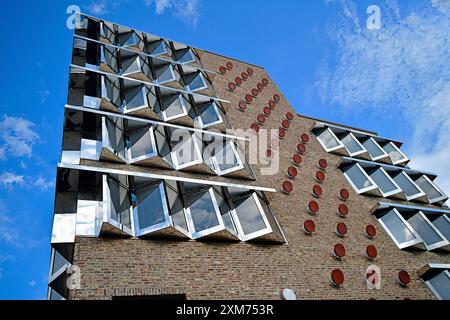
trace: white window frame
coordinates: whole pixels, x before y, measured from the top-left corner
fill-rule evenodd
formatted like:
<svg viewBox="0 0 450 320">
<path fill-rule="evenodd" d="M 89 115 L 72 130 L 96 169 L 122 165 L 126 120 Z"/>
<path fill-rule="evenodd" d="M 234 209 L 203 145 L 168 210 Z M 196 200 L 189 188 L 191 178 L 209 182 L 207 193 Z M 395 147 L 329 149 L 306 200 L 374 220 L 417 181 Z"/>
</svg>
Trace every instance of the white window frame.
<svg viewBox="0 0 450 320">
<path fill-rule="evenodd" d="M 213 190 L 213 188 L 209 188 L 207 191 L 203 190 L 197 192 L 208 193 L 209 193 L 212 201 L 216 216 L 218 220 L 219 224 L 211 228 L 199 231 L 195 231 L 195 228 L 190 207 L 188 205 L 185 209 L 185 214 L 186 220 L 192 239 L 197 239 L 220 231 L 225 230 L 225 226 L 223 222 L 219 208 Z M 185 197 L 188 198 L 190 194 L 185 194 Z M 198 193 L 193 191 L 193 193 Z"/>
<path fill-rule="evenodd" d="M 450 226 L 450 219 L 448 215 L 444 213 L 442 215 L 441 214 Z M 439 231 L 439 228 L 435 226 L 433 222 L 435 220 L 431 221 L 430 219 L 430 221 Z M 447 242 L 448 240 L 450 244 L 450 238 L 447 238 L 444 236 L 445 239 L 447 239 Z"/>
<path fill-rule="evenodd" d="M 341 149 L 345 149 L 347 151 L 346 147 L 343 144 L 337 137 L 333 131 L 328 127 L 326 127 L 324 131 L 328 131 L 332 136 L 338 143 L 339 145 L 335 147 L 329 148 L 328 148 L 318 135 L 316 135 L 317 139 L 322 146 L 326 151 L 330 153 L 337 150 Z"/>
<path fill-rule="evenodd" d="M 430 204 L 436 203 L 437 202 L 446 201 L 448 198 L 448 196 L 433 182 L 426 176 L 428 175 L 423 175 L 417 179 L 416 180 L 416 181 L 421 178 L 424 178 L 430 185 L 436 191 L 441 194 L 441 196 L 436 198 L 430 199 L 427 193 L 421 188 L 422 191 L 426 194 Z M 415 181 L 414 182 L 418 185 Z"/>
<path fill-rule="evenodd" d="M 164 121 L 168 121 L 182 117 L 188 115 L 188 112 L 185 103 L 183 95 L 180 93 L 177 98 L 180 102 L 181 106 L 183 110 L 183 113 L 178 114 L 168 117 L 166 114 L 166 109 L 162 110 L 161 108 L 161 113 L 163 120 Z"/>
<path fill-rule="evenodd" d="M 123 110 L 124 113 L 135 112 L 135 111 L 147 108 L 150 108 L 148 101 L 148 97 L 147 96 L 150 90 L 144 85 L 142 85 L 142 89 L 140 90 L 144 91 L 144 105 L 138 107 L 130 108 L 127 107 L 127 104 L 124 105 Z"/>
<path fill-rule="evenodd" d="M 108 150 L 124 162 L 127 163 L 127 159 L 121 154 L 118 151 L 114 150 L 111 142 L 109 138 L 109 134 L 108 129 L 106 122 L 107 121 L 107 117 L 103 116 L 102 119 L 102 148 L 104 148 Z M 124 153 L 126 156 L 126 151 L 125 138 L 123 132 L 123 128 L 122 131 L 122 135 L 124 142 Z"/>
<path fill-rule="evenodd" d="M 432 223 L 426 216 L 422 211 L 420 211 L 414 214 L 414 215 L 418 214 L 419 215 L 423 218 L 426 223 L 431 227 L 442 240 L 433 244 L 429 245 L 424 241 L 422 237 L 421 238 L 423 243 L 428 251 L 429 251 L 448 245 L 449 243 L 446 239 L 440 232 Z M 416 232 L 419 236 L 420 238 L 420 234 L 416 231 Z M 413 228 L 412 224 L 409 225 Z"/>
<path fill-rule="evenodd" d="M 240 170 L 244 168 L 244 165 L 242 161 L 232 140 L 231 140 L 226 143 L 226 145 L 230 145 L 231 149 L 231 150 L 235 156 L 238 163 L 238 165 L 229 169 L 223 171 L 220 169 L 219 162 L 215 154 L 211 159 L 211 160 L 215 169 L 214 171 L 220 176 L 233 172 Z M 225 149 L 226 147 L 222 148 Z"/>
<path fill-rule="evenodd" d="M 401 243 L 398 242 L 398 241 L 387 225 L 382 221 L 382 217 L 376 219 L 378 220 L 378 221 L 397 246 L 400 249 L 404 249 L 408 247 L 414 246 L 414 245 L 423 243 L 423 241 L 411 225 L 407 222 L 396 208 L 393 208 L 386 213 L 386 214 L 393 210 L 395 214 L 396 214 L 408 230 L 413 234 L 416 239 Z"/>
<path fill-rule="evenodd" d="M 358 189 L 351 179 L 347 173 L 348 172 L 343 172 L 343 174 L 346 178 L 355 191 L 359 194 L 365 193 L 371 191 L 375 189 L 379 189 L 377 185 L 373 180 L 362 167 L 358 162 L 352 164 L 349 166 L 357 166 L 358 168 L 365 176 L 372 185 L 372 186 L 361 189 Z"/>
<path fill-rule="evenodd" d="M 401 187 L 399 183 L 398 185 L 400 188 L 404 193 L 408 202 L 409 201 L 419 198 L 423 196 L 426 196 L 425 192 L 419 187 L 405 171 L 401 170 L 400 171 L 399 175 L 400 174 L 404 175 L 419 191 L 420 192 L 416 194 L 411 196 L 406 195 L 406 194 Z"/>
<path fill-rule="evenodd" d="M 198 160 L 193 160 L 187 163 L 181 165 L 178 160 L 177 153 L 177 145 L 171 152 L 172 162 L 175 169 L 176 170 L 178 170 L 186 168 L 194 165 L 203 163 L 203 159 L 201 150 L 198 139 L 197 138 L 195 133 L 191 133 L 190 136 L 190 141 L 191 139 L 194 146 L 194 150 L 197 154 L 198 158 Z M 181 144 L 181 141 L 177 143 Z"/>
<path fill-rule="evenodd" d="M 234 199 L 239 199 L 245 197 L 253 197 L 254 200 L 266 226 L 266 228 L 254 232 L 247 235 L 244 234 L 243 228 L 235 208 L 232 209 L 231 212 L 232 217 L 235 223 L 236 228 L 238 232 L 239 239 L 242 241 L 246 241 L 265 235 L 270 233 L 273 231 L 268 220 L 261 204 L 257 196 L 255 191 L 252 195 L 240 197 L 238 196 L 231 200 L 234 208 Z"/>
<path fill-rule="evenodd" d="M 186 87 L 187 91 L 190 92 L 195 92 L 209 88 L 206 80 L 202 72 L 200 71 L 198 71 L 198 75 L 196 76 L 200 76 L 204 85 L 201 87 L 197 88 L 193 90 L 191 89 L 190 84 L 187 84 Z M 192 83 L 196 77 L 190 82 Z M 196 73 L 195 71 L 194 73 Z"/>
<path fill-rule="evenodd" d="M 160 195 L 160 199 L 162 203 L 165 221 L 158 224 L 141 229 L 139 225 L 138 210 L 138 206 L 136 206 L 134 213 L 133 211 L 134 217 L 134 221 L 137 221 L 135 228 L 135 236 L 137 237 L 149 234 L 156 231 L 169 227 L 173 226 L 168 207 L 167 202 L 165 190 L 163 181 L 159 181 L 152 184 L 142 187 L 145 188 L 153 188 L 157 186 L 159 189 Z"/>
<path fill-rule="evenodd" d="M 137 66 L 139 70 L 137 72 L 136 70 L 132 71 L 127 71 L 133 63 L 125 70 L 121 70 L 123 71 L 119 74 L 123 77 L 129 77 L 129 75 L 132 75 L 138 73 L 142 73 L 147 75 L 148 76 L 146 72 L 144 70 L 144 65 L 142 61 L 144 61 L 144 58 L 138 53 L 134 51 L 132 51 L 132 53 L 129 51 L 127 51 L 128 53 L 135 56 L 134 60 L 137 60 Z M 148 68 L 149 66 L 147 62 Z"/>
<path fill-rule="evenodd" d="M 346 136 L 350 136 L 361 148 L 361 150 L 357 152 L 351 153 L 350 151 L 342 140 L 339 140 L 341 143 L 346 149 L 348 153 L 351 157 L 357 156 L 368 152 L 366 149 L 359 141 L 354 135 L 351 131 L 350 131 L 343 135 Z"/>
<path fill-rule="evenodd" d="M 197 62 L 197 60 L 194 53 L 191 48 L 186 48 L 189 49 L 185 52 L 189 52 L 192 58 L 190 61 L 183 62 L 179 62 L 179 58 L 177 61 L 180 63 L 184 65 L 185 64 L 194 63 L 192 62 Z M 183 50 L 182 48 L 181 50 Z"/>
<path fill-rule="evenodd" d="M 167 66 L 169 69 L 172 77 L 173 78 L 162 81 L 159 81 L 157 77 L 154 78 L 154 83 L 162 85 L 170 82 L 177 81 L 178 81 L 175 75 L 174 68 L 172 64 L 170 63 L 165 63 L 158 66 L 156 67 L 161 68 L 159 67 L 164 68 L 164 66 Z M 163 74 L 165 72 L 164 70 Z M 156 73 L 155 75 L 156 76 Z"/>
<path fill-rule="evenodd" d="M 386 153 L 386 152 L 373 137 L 369 137 L 368 141 L 369 140 L 370 140 L 374 143 L 375 147 L 379 149 L 383 154 L 376 157 L 372 157 L 371 153 L 370 153 L 369 149 L 365 148 L 367 151 L 369 155 L 372 160 L 373 161 L 377 161 L 385 158 L 390 156 Z"/>
<path fill-rule="evenodd" d="M 144 155 L 134 158 L 132 156 L 132 147 L 127 147 L 127 149 L 128 163 L 132 164 L 139 161 L 157 156 L 158 156 L 158 153 L 154 135 L 154 128 L 155 127 L 151 126 L 148 128 L 146 128 L 150 133 L 150 142 L 152 146 L 153 151 L 152 153 L 148 153 Z M 145 129 L 145 127 L 144 128 L 136 129 L 138 130 Z M 131 140 L 130 143 L 131 145 Z"/>
<path fill-rule="evenodd" d="M 427 281 L 425 281 L 425 283 L 430 290 L 435 295 L 438 300 L 443 300 L 442 296 L 439 293 L 433 286 L 430 282 L 429 280 Z M 450 273 L 448 269 L 444 269 L 441 273 L 438 274 L 444 273 L 449 279 L 450 282 Z"/>
<path fill-rule="evenodd" d="M 390 176 L 384 169 L 384 168 L 380 166 L 375 169 L 377 170 L 381 170 L 382 172 L 385 176 L 396 188 L 397 189 L 387 193 L 383 193 L 385 192 L 378 186 L 373 178 L 372 179 L 377 186 L 377 187 L 380 191 L 383 197 L 389 197 L 403 192 L 403 191 L 398 185 Z"/>
<path fill-rule="evenodd" d="M 393 164 L 396 165 L 404 163 L 405 163 L 410 160 L 409 159 L 392 141 L 390 141 L 386 144 L 389 144 L 404 158 L 400 160 L 394 162 L 394 161 L 388 152 L 383 148 L 385 151 L 389 156 Z"/>
<path fill-rule="evenodd" d="M 202 115 L 198 115 L 196 118 L 196 122 L 200 125 L 201 128 L 207 128 L 224 122 L 217 106 L 215 102 L 208 103 L 210 107 L 212 105 L 219 119 L 217 121 L 205 124 L 202 119 L 201 116 Z M 194 108 L 200 107 L 201 105 L 199 106 L 195 106 Z"/>
</svg>

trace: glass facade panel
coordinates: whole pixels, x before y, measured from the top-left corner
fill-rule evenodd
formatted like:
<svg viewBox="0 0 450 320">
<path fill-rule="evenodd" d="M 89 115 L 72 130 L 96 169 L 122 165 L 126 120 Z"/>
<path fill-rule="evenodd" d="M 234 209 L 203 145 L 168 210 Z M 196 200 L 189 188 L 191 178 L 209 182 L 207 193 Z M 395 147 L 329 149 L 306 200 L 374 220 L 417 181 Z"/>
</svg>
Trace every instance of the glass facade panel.
<svg viewBox="0 0 450 320">
<path fill-rule="evenodd" d="M 424 218 L 419 214 L 415 214 L 407 220 L 417 233 L 427 245 L 431 245 L 444 240 L 438 235 Z"/>
<path fill-rule="evenodd" d="M 396 185 L 388 178 L 381 168 L 379 168 L 370 173 L 370 177 L 374 180 L 377 185 L 382 191 L 382 192 L 386 194 L 394 191 L 398 189 Z"/>
<path fill-rule="evenodd" d="M 138 222 L 140 230 L 162 223 L 166 221 L 165 213 L 165 208 L 163 202 L 165 199 L 161 193 L 160 184 L 157 185 L 143 188 L 136 191 L 136 201 Z"/>
<path fill-rule="evenodd" d="M 152 131 L 148 128 L 140 128 L 142 129 L 134 130 L 128 134 L 129 135 L 131 146 L 131 157 L 136 158 L 147 155 L 150 155 L 155 153 L 154 147 L 152 141 L 153 141 L 152 136 Z"/>
<path fill-rule="evenodd" d="M 424 176 L 421 176 L 421 177 L 415 180 L 415 182 L 427 195 L 430 200 L 436 199 L 441 197 L 444 195 L 438 191 L 433 185 L 432 183 L 427 180 Z"/>
<path fill-rule="evenodd" d="M 333 136 L 329 129 L 325 129 L 325 130 L 321 132 L 318 136 L 318 138 L 326 147 L 328 149 L 336 148 L 336 147 L 340 146 L 340 144 L 338 140 Z"/>
<path fill-rule="evenodd" d="M 117 182 L 111 179 L 108 179 L 108 184 L 110 192 L 111 202 L 111 210 L 110 214 L 112 219 L 130 228 L 131 228 L 130 209 L 130 200 L 128 190 Z"/>
<path fill-rule="evenodd" d="M 432 221 L 433 225 L 438 229 L 443 236 L 445 236 L 448 241 L 450 241 L 450 220 L 448 219 L 443 215 L 441 215 Z"/>
<path fill-rule="evenodd" d="M 368 139 L 361 143 L 368 151 L 370 156 L 373 158 L 376 158 L 386 154 L 385 153 L 377 143 L 371 138 Z"/>
<path fill-rule="evenodd" d="M 414 240 L 416 240 L 416 238 L 412 232 L 408 228 L 394 210 L 391 210 L 383 216 L 380 219 L 392 234 L 396 240 L 400 244 Z"/>
<path fill-rule="evenodd" d="M 267 228 L 261 212 L 253 196 L 249 196 L 238 199 L 234 201 L 235 210 L 244 233 L 244 236 Z"/>
<path fill-rule="evenodd" d="M 447 270 L 440 273 L 428 281 L 428 283 L 439 296 L 440 299 L 445 300 L 450 300 L 450 275 L 448 271 Z"/>
<path fill-rule="evenodd" d="M 403 155 L 395 148 L 391 142 L 389 143 L 387 143 L 383 148 L 389 155 L 394 163 L 398 163 L 397 162 L 405 159 Z"/>
<path fill-rule="evenodd" d="M 402 172 L 393 177 L 393 179 L 399 186 L 408 197 L 410 197 L 416 195 L 421 192 L 408 178 L 404 172 Z"/>
<path fill-rule="evenodd" d="M 197 232 L 209 229 L 215 227 L 219 225 L 219 221 L 217 215 L 210 193 L 207 191 L 194 194 L 191 194 L 188 196 L 189 206 L 195 232 Z"/>
<path fill-rule="evenodd" d="M 356 164 L 353 165 L 343 169 L 343 171 L 348 177 L 352 182 L 358 190 L 366 189 L 366 188 L 370 187 L 374 186 L 373 185 L 362 170 L 361 171 L 360 167 Z"/>
<path fill-rule="evenodd" d="M 364 150 L 360 145 L 353 137 L 351 134 L 348 134 L 342 138 L 341 141 L 345 146 L 351 154 L 357 153 L 362 151 Z"/>
</svg>

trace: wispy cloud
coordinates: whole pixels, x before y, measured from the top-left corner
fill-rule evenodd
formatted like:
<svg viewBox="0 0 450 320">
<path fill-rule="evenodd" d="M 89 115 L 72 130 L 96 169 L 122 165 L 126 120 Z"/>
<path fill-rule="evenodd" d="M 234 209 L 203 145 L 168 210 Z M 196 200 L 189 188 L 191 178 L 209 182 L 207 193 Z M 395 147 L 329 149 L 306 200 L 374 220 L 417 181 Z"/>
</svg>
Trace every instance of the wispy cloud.
<svg viewBox="0 0 450 320">
<path fill-rule="evenodd" d="M 342 0 L 335 3 L 341 6 L 340 10 L 344 12 L 334 26 L 330 27 L 330 34 L 335 41 L 337 49 L 337 65 L 323 65 L 319 73 L 318 88 L 325 103 L 340 105 L 351 112 L 371 109 L 384 114 L 383 121 L 398 121 L 391 115 L 402 115 L 413 129 L 409 151 L 412 159 L 412 166 L 423 169 L 433 170 L 440 175 L 440 183 L 445 191 L 450 192 L 450 110 L 450 43 L 449 39 L 450 29 L 449 0 L 435 0 L 418 4 L 406 15 L 402 16 L 395 0 L 386 0 L 381 4 L 382 18 L 382 28 L 378 30 L 367 30 L 364 23 L 360 25 L 353 15 L 346 14 L 347 8 L 353 8 L 356 2 Z"/>
<path fill-rule="evenodd" d="M 42 177 L 43 176 L 38 176 L 37 179 L 33 179 L 34 182 L 33 185 L 38 188 L 42 191 L 44 191 L 54 186 L 54 181 L 52 180 L 48 180 Z"/>
<path fill-rule="evenodd" d="M 1 134 L 0 157 L 1 160 L 6 160 L 10 154 L 17 157 L 24 156 L 31 157 L 33 145 L 40 140 L 39 135 L 34 130 L 35 124 L 32 122 L 24 118 L 5 115 L 0 123 L 0 136 Z"/>
<path fill-rule="evenodd" d="M 89 13 L 94 14 L 92 15 L 100 16 L 108 13 L 108 9 L 107 2 L 106 0 L 101 0 L 99 1 L 93 1 L 86 7 Z"/>
<path fill-rule="evenodd" d="M 42 191 L 46 191 L 48 189 L 54 187 L 54 181 L 51 179 L 47 179 L 40 175 L 36 176 L 25 176 L 17 174 L 13 172 L 6 171 L 0 174 L 0 185 L 8 189 L 13 189 L 16 187 L 37 188 Z"/>
<path fill-rule="evenodd" d="M 14 244 L 18 243 L 18 234 L 17 230 L 13 226 L 13 220 L 8 214 L 7 209 L 3 202 L 0 202 L 0 243 Z"/>
<path fill-rule="evenodd" d="M 35 280 L 32 280 L 28 282 L 28 285 L 31 287 L 35 287 L 37 283 Z"/>
<path fill-rule="evenodd" d="M 155 6 L 155 14 L 161 15 L 165 13 L 166 11 L 171 12 L 174 16 L 193 28 L 195 28 L 198 22 L 200 16 L 199 5 L 199 0 L 144 0 L 144 4 L 148 7 Z"/>
<path fill-rule="evenodd" d="M 24 181 L 24 176 L 20 175 L 16 175 L 15 173 L 11 172 L 3 172 L 0 176 L 0 183 L 1 183 L 3 187 L 10 189 L 15 188 L 13 187 L 23 185 Z"/>
</svg>

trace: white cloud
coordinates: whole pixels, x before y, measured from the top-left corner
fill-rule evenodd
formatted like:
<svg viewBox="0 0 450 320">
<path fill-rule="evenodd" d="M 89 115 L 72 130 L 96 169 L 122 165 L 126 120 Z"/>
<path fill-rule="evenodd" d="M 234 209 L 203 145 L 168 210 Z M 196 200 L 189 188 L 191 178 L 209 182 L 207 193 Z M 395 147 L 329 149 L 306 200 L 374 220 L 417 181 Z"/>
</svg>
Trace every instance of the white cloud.
<svg viewBox="0 0 450 320">
<path fill-rule="evenodd" d="M 32 281 L 28 282 L 28 285 L 32 287 L 36 286 L 37 282 L 34 280 L 30 280 Z"/>
<path fill-rule="evenodd" d="M 34 124 L 30 121 L 21 117 L 16 117 L 4 115 L 3 119 L 0 123 L 0 140 L 2 144 L 0 147 L 0 159 L 6 160 L 10 154 L 17 157 L 24 156 L 31 157 L 33 145 L 40 139 L 38 134 L 33 130 Z"/>
<path fill-rule="evenodd" d="M 449 58 L 450 46 L 449 36 L 450 32 L 450 19 L 445 14 L 450 6 L 450 1 L 434 0 L 427 3 L 422 3 L 403 17 L 395 0 L 387 0 L 381 5 L 382 19 L 382 28 L 378 30 L 366 30 L 364 21 L 356 29 L 354 17 L 344 13 L 329 32 L 336 42 L 337 65 L 323 65 L 319 73 L 318 88 L 324 102 L 342 106 L 346 110 L 354 111 L 375 110 L 383 116 L 381 121 L 398 121 L 394 116 L 401 115 L 408 121 L 407 125 L 413 128 L 411 143 L 407 144 L 412 166 L 417 168 L 435 172 L 442 176 L 438 179 L 444 190 L 450 193 L 450 111 L 450 62 Z M 352 7 L 354 2 L 343 0 L 339 2 Z"/>
<path fill-rule="evenodd" d="M 41 176 L 40 175 L 37 179 L 33 179 L 34 183 L 32 183 L 42 191 L 44 191 L 54 186 L 54 182 L 51 180 L 47 180 Z"/>
<path fill-rule="evenodd" d="M 148 7 L 155 6 L 155 13 L 159 15 L 163 14 L 167 11 L 171 11 L 174 16 L 182 21 L 187 24 L 195 28 L 197 24 L 198 20 L 200 16 L 199 11 L 199 0 L 144 0 L 144 4 Z"/>
<path fill-rule="evenodd" d="M 107 1 L 105 0 L 102 0 L 98 1 L 92 1 L 87 7 L 88 12 L 94 15 L 100 16 L 105 14 L 108 13 L 107 5 Z"/>
<path fill-rule="evenodd" d="M 13 225 L 13 220 L 9 217 L 6 206 L 1 201 L 0 203 L 0 245 L 3 241 L 4 242 L 8 244 L 17 244 L 18 242 L 18 233 L 16 229 Z"/>
<path fill-rule="evenodd" d="M 11 189 L 9 188 L 14 188 L 15 186 L 19 186 L 23 185 L 24 181 L 24 176 L 20 175 L 16 175 L 15 173 L 9 172 L 3 172 L 0 176 L 0 183 L 5 187 Z"/>
</svg>

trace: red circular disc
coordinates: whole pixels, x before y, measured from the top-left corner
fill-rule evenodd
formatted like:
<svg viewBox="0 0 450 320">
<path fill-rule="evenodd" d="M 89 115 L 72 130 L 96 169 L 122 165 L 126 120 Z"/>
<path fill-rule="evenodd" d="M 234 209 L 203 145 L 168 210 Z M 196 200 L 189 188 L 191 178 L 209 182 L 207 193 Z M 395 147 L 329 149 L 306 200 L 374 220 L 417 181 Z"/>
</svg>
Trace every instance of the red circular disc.
<svg viewBox="0 0 450 320">
<path fill-rule="evenodd" d="M 375 237 L 377 232 L 376 228 L 374 227 L 376 226 L 371 225 L 367 225 L 365 231 L 366 231 L 366 235 L 371 238 Z"/>
<path fill-rule="evenodd" d="M 311 220 L 306 220 L 304 223 L 304 230 L 308 233 L 313 233 L 315 231 L 316 227 L 315 223 Z"/>
<path fill-rule="evenodd" d="M 238 85 L 242 84 L 243 80 L 239 77 L 236 77 L 235 79 L 235 83 Z"/>
<path fill-rule="evenodd" d="M 264 123 L 266 119 L 264 115 L 262 114 L 261 114 L 257 116 L 257 121 L 259 124 L 263 124 Z"/>
<path fill-rule="evenodd" d="M 242 72 L 241 74 L 241 78 L 244 80 L 248 79 L 248 74 L 246 72 Z"/>
<path fill-rule="evenodd" d="M 304 144 L 300 143 L 297 145 L 297 151 L 301 154 L 303 154 L 306 150 L 306 146 Z"/>
<path fill-rule="evenodd" d="M 273 157 L 273 151 L 271 149 L 267 149 L 266 152 L 266 158 L 268 159 L 272 159 Z"/>
<path fill-rule="evenodd" d="M 403 270 L 401 270 L 398 274 L 398 280 L 402 285 L 406 286 L 410 283 L 411 279 L 409 273 L 407 271 Z"/>
<path fill-rule="evenodd" d="M 302 134 L 300 138 L 303 143 L 305 143 L 309 142 L 309 135 L 308 135 L 304 133 L 305 134 Z"/>
<path fill-rule="evenodd" d="M 290 121 L 292 121 L 294 119 L 294 115 L 290 112 L 287 112 L 286 115 L 286 119 Z"/>
<path fill-rule="evenodd" d="M 296 168 L 291 166 L 292 167 L 289 167 L 287 172 L 289 177 L 294 178 L 296 177 L 298 173 Z"/>
<path fill-rule="evenodd" d="M 258 131 L 259 133 L 260 128 L 258 124 L 256 123 L 252 123 L 250 127 L 251 129 L 257 133 Z"/>
<path fill-rule="evenodd" d="M 345 256 L 346 252 L 345 246 L 341 244 L 336 244 L 334 247 L 333 251 L 335 256 L 338 258 L 341 258 Z"/>
<path fill-rule="evenodd" d="M 223 74 L 226 73 L 227 69 L 226 67 L 222 66 L 221 65 L 218 69 L 219 73 Z"/>
<path fill-rule="evenodd" d="M 247 72 L 250 76 L 251 75 L 255 72 L 254 71 L 253 69 L 249 67 L 247 70 Z"/>
<path fill-rule="evenodd" d="M 293 186 L 291 182 L 289 181 L 284 181 L 282 185 L 282 190 L 287 193 L 288 193 L 292 192 L 293 188 Z"/>
<path fill-rule="evenodd" d="M 340 204 L 338 207 L 338 211 L 339 215 L 343 216 L 347 216 L 349 211 L 348 207 L 344 204 Z"/>
<path fill-rule="evenodd" d="M 345 201 L 346 200 L 348 199 L 350 195 L 349 196 L 349 191 L 346 189 L 344 188 L 340 190 L 340 198 Z"/>
<path fill-rule="evenodd" d="M 274 94 L 273 96 L 273 100 L 276 102 L 279 102 L 281 98 L 280 97 L 278 94 Z"/>
<path fill-rule="evenodd" d="M 342 284 L 343 284 L 344 280 L 344 274 L 341 269 L 334 269 L 331 273 L 331 279 L 332 283 L 338 286 Z"/>
<path fill-rule="evenodd" d="M 263 112 L 265 116 L 269 116 L 271 113 L 271 109 L 268 107 L 264 107 L 263 110 Z"/>
<path fill-rule="evenodd" d="M 308 210 L 312 213 L 316 213 L 318 212 L 320 208 L 319 209 L 319 204 L 315 201 L 313 200 L 309 202 L 308 206 Z"/>
<path fill-rule="evenodd" d="M 281 139 L 285 137 L 286 133 L 285 129 L 281 128 L 279 128 L 278 133 L 279 138 L 281 138 Z"/>
<path fill-rule="evenodd" d="M 324 159 L 320 159 L 318 163 L 320 168 L 322 169 L 326 169 L 328 165 L 327 161 Z"/>
<path fill-rule="evenodd" d="M 314 185 L 313 188 L 313 195 L 317 197 L 320 197 L 321 196 L 323 191 L 322 190 L 321 186 L 317 185 Z"/>
<path fill-rule="evenodd" d="M 232 91 L 234 91 L 236 88 L 236 84 L 232 82 L 231 81 L 228 85 L 228 89 Z"/>
<path fill-rule="evenodd" d="M 261 79 L 263 86 L 264 84 L 264 86 L 268 84 L 269 82 L 267 78 L 262 78 L 262 81 Z"/>
<path fill-rule="evenodd" d="M 294 164 L 299 165 L 302 163 L 302 159 L 300 155 L 296 154 L 294 154 L 292 159 Z"/>
<path fill-rule="evenodd" d="M 276 107 L 276 102 L 273 100 L 269 100 L 268 103 L 269 107 L 273 109 Z"/>
<path fill-rule="evenodd" d="M 245 101 L 240 101 L 238 105 L 239 109 L 244 110 L 246 109 L 247 105 Z"/>
<path fill-rule="evenodd" d="M 286 119 L 284 120 L 283 120 L 281 124 L 283 128 L 288 129 L 290 126 L 290 122 Z"/>
<path fill-rule="evenodd" d="M 233 69 L 233 63 L 229 62 L 226 63 L 226 68 L 230 70 Z"/>
<path fill-rule="evenodd" d="M 368 245 L 366 248 L 366 254 L 369 259 L 375 259 L 377 256 L 377 251 L 376 247 L 372 245 Z"/>
<path fill-rule="evenodd" d="M 323 182 L 324 181 L 326 177 L 324 172 L 320 171 L 319 171 L 317 172 L 316 173 L 316 180 L 320 182 Z"/>
<path fill-rule="evenodd" d="M 258 96 L 259 92 L 258 89 L 253 89 L 252 88 L 251 93 L 254 97 Z"/>
<path fill-rule="evenodd" d="M 253 99 L 252 95 L 248 94 L 245 95 L 245 101 L 248 103 L 250 103 L 254 100 Z"/>
<path fill-rule="evenodd" d="M 336 232 L 341 236 L 345 236 L 347 234 L 348 230 L 348 229 L 345 223 L 338 223 L 336 227 Z"/>
<path fill-rule="evenodd" d="M 260 91 L 262 91 L 264 89 L 264 85 L 262 83 L 258 83 L 257 85 L 257 89 Z"/>
</svg>

